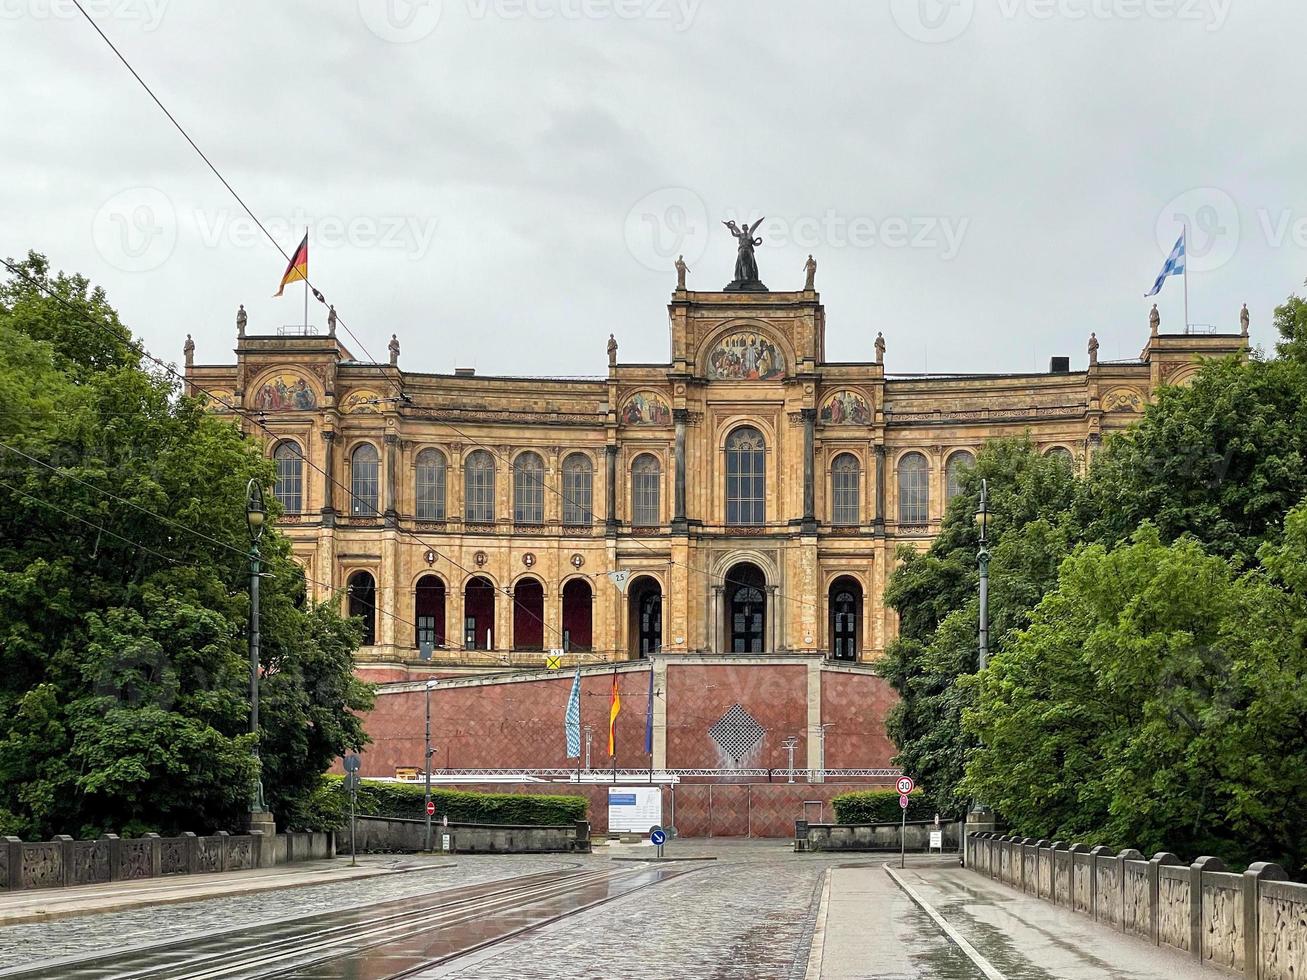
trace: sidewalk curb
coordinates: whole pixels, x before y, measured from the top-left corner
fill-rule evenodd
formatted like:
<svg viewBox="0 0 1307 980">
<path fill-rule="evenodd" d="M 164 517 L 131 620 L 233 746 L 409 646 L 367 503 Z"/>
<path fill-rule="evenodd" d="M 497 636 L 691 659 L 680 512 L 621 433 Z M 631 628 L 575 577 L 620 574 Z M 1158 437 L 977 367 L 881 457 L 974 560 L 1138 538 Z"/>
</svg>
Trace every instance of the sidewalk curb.
<svg viewBox="0 0 1307 980">
<path fill-rule="evenodd" d="M 817 911 L 805 975 L 805 980 L 820 980 L 824 955 L 826 921 L 828 914 L 832 868 L 828 868 L 824 874 L 820 901 Z"/>
<path fill-rule="evenodd" d="M 982 972 L 990 980 L 1009 980 L 1006 976 L 998 970 L 955 929 L 944 919 L 942 915 L 899 876 L 889 864 L 884 864 L 884 869 L 903 892 L 934 921 L 947 936 Z"/>
</svg>

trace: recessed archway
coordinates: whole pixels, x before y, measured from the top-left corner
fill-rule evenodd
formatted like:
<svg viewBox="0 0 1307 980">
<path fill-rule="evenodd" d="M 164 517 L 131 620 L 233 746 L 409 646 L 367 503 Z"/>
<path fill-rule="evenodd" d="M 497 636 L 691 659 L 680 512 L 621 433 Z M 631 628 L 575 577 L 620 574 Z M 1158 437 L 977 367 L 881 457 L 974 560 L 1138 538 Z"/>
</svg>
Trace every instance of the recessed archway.
<svg viewBox="0 0 1307 980">
<path fill-rule="evenodd" d="M 494 626 L 495 588 L 489 580 L 482 576 L 475 576 L 466 583 L 464 594 L 464 622 L 463 643 L 464 649 L 477 650 L 494 650 Z"/>
<path fill-rule="evenodd" d="M 830 652 L 834 660 L 855 661 L 861 648 L 861 627 L 863 600 L 863 592 L 861 584 L 851 576 L 844 575 L 835 579 L 831 584 L 828 591 Z"/>
<path fill-rule="evenodd" d="M 562 615 L 564 647 L 568 651 L 587 652 L 591 650 L 593 641 L 592 637 L 593 595 L 590 583 L 581 577 L 569 581 L 564 585 L 562 596 Z"/>
<path fill-rule="evenodd" d="M 724 577 L 723 588 L 725 624 L 723 633 L 728 651 L 734 653 L 764 653 L 766 638 L 766 577 L 761 568 L 752 562 L 739 562 L 732 566 Z"/>
<path fill-rule="evenodd" d="M 544 646 L 544 591 L 541 582 L 535 578 L 525 577 L 517 582 L 513 590 L 513 648 L 517 650 L 536 651 L 542 650 Z"/>
<path fill-rule="evenodd" d="M 445 613 L 446 589 L 443 581 L 439 576 L 428 574 L 419 579 L 415 587 L 414 606 L 415 643 L 419 650 L 428 651 L 446 647 L 446 618 Z"/>
<path fill-rule="evenodd" d="M 640 576 L 629 583 L 628 592 L 629 647 L 632 654 L 642 658 L 661 651 L 662 633 L 662 591 L 660 583 L 651 576 Z"/>
</svg>

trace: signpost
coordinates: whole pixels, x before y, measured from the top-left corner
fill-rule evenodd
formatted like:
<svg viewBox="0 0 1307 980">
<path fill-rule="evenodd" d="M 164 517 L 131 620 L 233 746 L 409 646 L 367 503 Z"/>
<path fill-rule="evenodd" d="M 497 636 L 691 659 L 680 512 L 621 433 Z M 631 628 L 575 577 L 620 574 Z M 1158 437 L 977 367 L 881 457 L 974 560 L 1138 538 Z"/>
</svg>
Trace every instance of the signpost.
<svg viewBox="0 0 1307 980">
<path fill-rule="evenodd" d="M 346 773 L 346 787 L 349 793 L 350 803 L 350 837 L 351 867 L 357 866 L 355 838 L 356 794 L 360 779 L 358 774 L 360 767 L 360 759 L 355 755 L 346 756 L 343 763 Z"/>
<path fill-rule="evenodd" d="M 654 825 L 650 831 L 650 842 L 657 847 L 657 857 L 662 859 L 664 846 L 667 840 L 667 833 L 660 825 Z"/>
<path fill-rule="evenodd" d="M 900 777 L 895 784 L 900 794 L 899 803 L 901 809 L 900 856 L 900 867 L 905 868 L 905 859 L 906 813 L 909 806 L 909 794 L 915 789 L 915 781 L 910 777 L 905 775 Z"/>
</svg>

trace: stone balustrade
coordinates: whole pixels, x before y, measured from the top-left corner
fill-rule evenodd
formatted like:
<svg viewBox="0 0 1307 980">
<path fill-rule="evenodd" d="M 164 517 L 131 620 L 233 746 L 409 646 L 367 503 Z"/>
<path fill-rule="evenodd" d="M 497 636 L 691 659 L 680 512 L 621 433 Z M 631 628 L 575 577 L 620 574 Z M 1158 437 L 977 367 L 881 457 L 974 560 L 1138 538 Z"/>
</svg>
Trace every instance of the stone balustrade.
<svg viewBox="0 0 1307 980">
<path fill-rule="evenodd" d="M 207 837 L 189 833 L 167 838 L 154 834 L 125 839 L 109 833 L 96 840 L 76 840 L 63 834 L 45 842 L 25 842 L 15 837 L 0 837 L 0 892 L 148 879 L 166 876 L 247 870 L 296 861 L 334 857 L 334 833 L 292 833 L 268 835 L 255 831 L 238 836 L 223 831 Z"/>
<path fill-rule="evenodd" d="M 1201 857 L 1187 865 L 1172 853 L 1161 852 L 1148 859 L 1132 848 L 1113 854 L 1109 848 L 975 832 L 966 839 L 966 864 L 970 869 L 1048 901 L 1086 915 L 1111 928 L 1185 953 L 1198 962 L 1255 980 L 1294 980 L 1307 976 L 1307 884 L 1290 883 L 1278 864 L 1256 863 L 1241 874 L 1228 871 L 1219 858 Z"/>
</svg>

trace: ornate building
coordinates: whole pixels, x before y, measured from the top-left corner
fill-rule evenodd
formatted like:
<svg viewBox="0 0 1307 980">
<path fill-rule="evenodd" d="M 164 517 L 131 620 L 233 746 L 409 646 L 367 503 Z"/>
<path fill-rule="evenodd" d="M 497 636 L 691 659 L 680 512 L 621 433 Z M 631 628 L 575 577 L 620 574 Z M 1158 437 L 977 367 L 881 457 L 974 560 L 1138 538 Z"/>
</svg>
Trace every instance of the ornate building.
<svg viewBox="0 0 1307 980">
<path fill-rule="evenodd" d="M 1056 357 L 1048 374 L 894 377 L 885 375 L 883 338 L 876 338 L 874 362 L 830 362 L 825 356 L 825 314 L 809 265 L 806 289 L 773 293 L 741 276 L 724 292 L 690 291 L 680 282 L 669 303 L 670 361 L 656 364 L 621 363 L 611 337 L 606 381 L 420 373 L 401 370 L 394 338 L 389 365 L 358 361 L 330 330 L 328 335 L 250 335 L 240 313 L 235 365 L 186 364 L 189 383 L 261 417 L 267 430 L 242 419 L 275 461 L 282 524 L 320 599 L 335 595 L 366 623 L 359 668 L 379 680 L 398 679 L 427 664 L 446 674 L 505 666 L 543 666 L 550 650 L 565 650 L 565 663 L 642 658 L 650 653 L 824 655 L 836 660 L 874 661 L 894 634 L 895 621 L 880 600 L 899 545 L 924 548 L 935 534 L 964 467 L 988 438 L 1028 433 L 1041 449 L 1080 469 L 1106 435 L 1135 421 L 1158 385 L 1181 382 L 1196 370 L 1196 359 L 1246 350 L 1246 335 L 1162 334 L 1156 322 L 1139 360 L 1102 364 L 1092 339 L 1088 369 L 1073 372 Z"/>
</svg>

